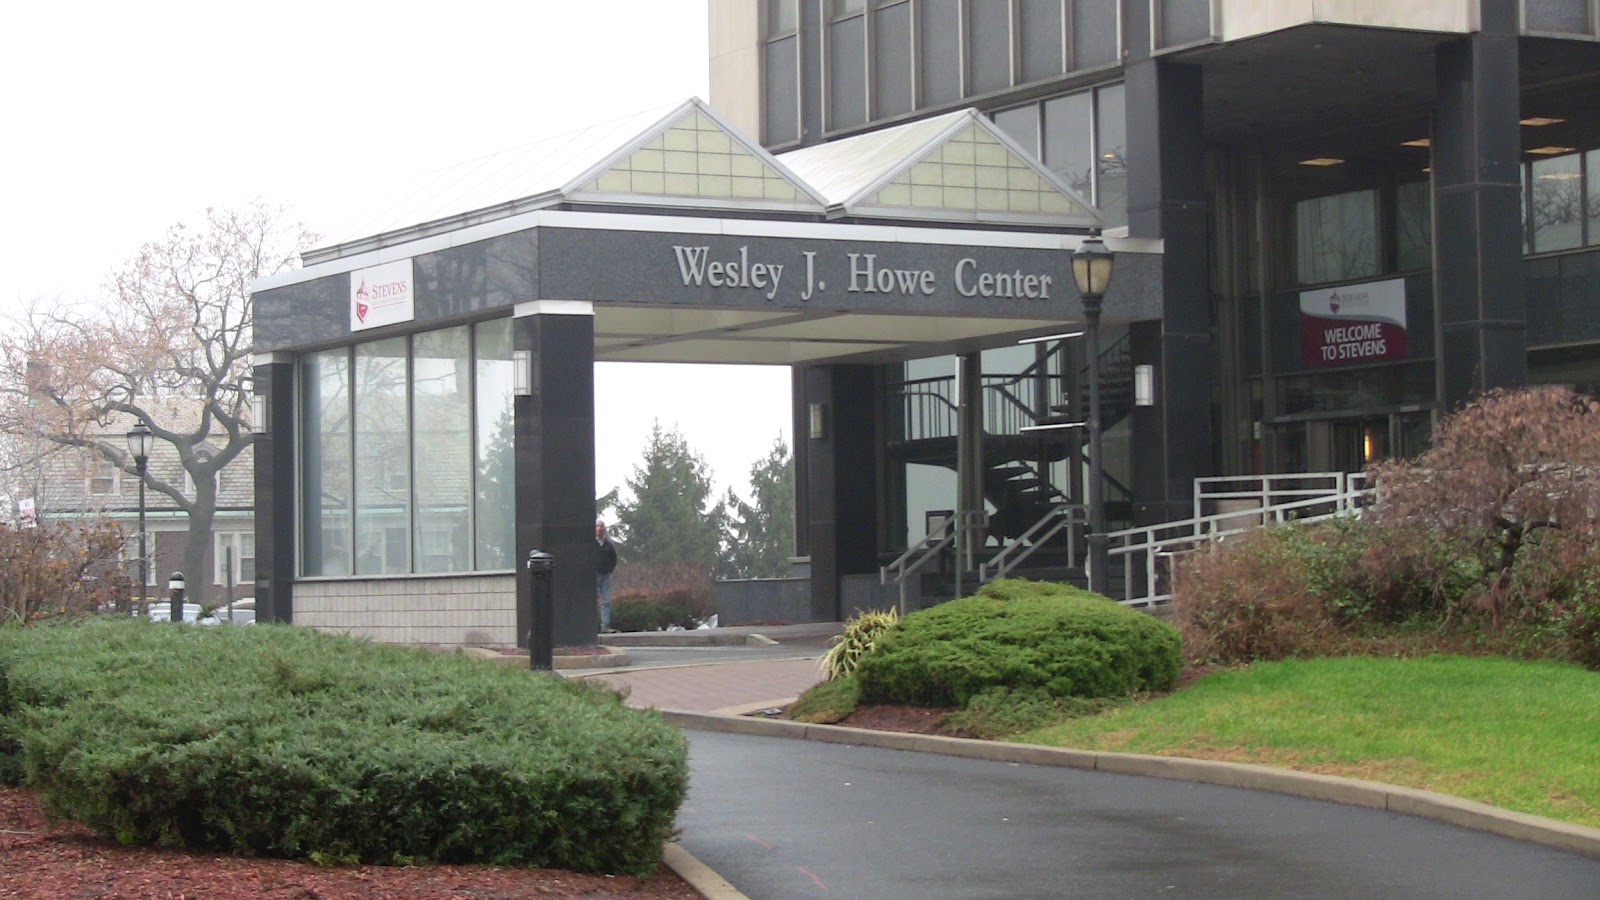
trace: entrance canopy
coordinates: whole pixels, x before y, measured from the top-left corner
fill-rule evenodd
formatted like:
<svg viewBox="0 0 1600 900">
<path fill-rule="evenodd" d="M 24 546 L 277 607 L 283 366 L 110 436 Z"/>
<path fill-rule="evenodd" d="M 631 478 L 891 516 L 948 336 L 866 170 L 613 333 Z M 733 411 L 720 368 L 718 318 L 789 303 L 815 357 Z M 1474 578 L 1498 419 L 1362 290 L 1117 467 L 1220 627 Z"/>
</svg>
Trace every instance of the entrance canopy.
<svg viewBox="0 0 1600 900">
<path fill-rule="evenodd" d="M 400 200 L 305 257 L 306 268 L 258 284 L 257 350 L 288 349 L 345 338 L 369 324 L 349 311 L 366 269 L 410 259 L 416 278 L 413 318 L 388 320 L 372 334 L 529 301 L 580 301 L 593 313 L 596 360 L 789 364 L 887 361 L 979 349 L 1058 329 L 1082 318 L 1066 256 L 1100 220 L 1097 211 L 980 114 L 968 109 L 775 157 L 742 135 L 702 101 L 694 99 L 441 169 L 396 193 Z"/>
</svg>

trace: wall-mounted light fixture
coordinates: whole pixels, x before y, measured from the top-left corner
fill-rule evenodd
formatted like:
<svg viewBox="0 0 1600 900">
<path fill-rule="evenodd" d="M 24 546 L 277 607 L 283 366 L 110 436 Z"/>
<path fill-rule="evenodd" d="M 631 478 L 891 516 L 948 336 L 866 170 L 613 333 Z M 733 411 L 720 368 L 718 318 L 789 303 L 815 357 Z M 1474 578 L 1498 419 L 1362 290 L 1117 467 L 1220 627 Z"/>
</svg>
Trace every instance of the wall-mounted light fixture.
<svg viewBox="0 0 1600 900">
<path fill-rule="evenodd" d="M 825 405 L 820 402 L 809 402 L 808 407 L 808 429 L 809 439 L 820 440 L 826 438 L 826 426 Z"/>
<path fill-rule="evenodd" d="M 269 405 L 267 395 L 258 393 L 251 395 L 251 427 L 254 434 L 266 434 L 269 430 Z"/>
<path fill-rule="evenodd" d="M 531 351 L 525 350 L 514 350 L 512 354 L 513 382 L 513 389 L 516 396 L 530 396 L 533 392 Z"/>
<path fill-rule="evenodd" d="M 1135 405 L 1141 407 L 1149 407 L 1155 404 L 1154 392 L 1155 390 L 1153 365 L 1143 364 L 1134 366 L 1133 372 L 1134 398 Z"/>
</svg>

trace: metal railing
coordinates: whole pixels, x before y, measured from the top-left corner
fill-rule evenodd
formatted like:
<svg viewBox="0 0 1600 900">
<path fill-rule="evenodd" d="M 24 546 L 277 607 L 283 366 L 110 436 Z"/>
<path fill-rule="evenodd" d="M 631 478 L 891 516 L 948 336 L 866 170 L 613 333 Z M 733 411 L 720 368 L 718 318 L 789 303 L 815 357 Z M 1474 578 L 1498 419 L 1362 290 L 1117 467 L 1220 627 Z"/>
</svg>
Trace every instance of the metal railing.
<svg viewBox="0 0 1600 900">
<path fill-rule="evenodd" d="M 880 585 L 896 584 L 899 590 L 899 611 L 903 615 L 907 612 L 906 583 L 909 578 L 939 556 L 941 552 L 955 544 L 959 528 L 964 527 L 970 535 L 978 533 L 987 527 L 987 513 L 981 510 L 967 510 L 957 515 L 943 518 L 936 527 L 892 562 L 880 568 Z M 958 571 L 961 564 L 957 561 Z"/>
<path fill-rule="evenodd" d="M 1108 554 L 1123 565 L 1123 585 L 1119 602 L 1134 607 L 1152 607 L 1170 601 L 1174 559 L 1211 542 L 1270 524 L 1291 521 L 1314 521 L 1358 513 L 1371 496 L 1363 473 L 1328 472 L 1291 475 L 1235 476 L 1196 479 L 1194 516 L 1188 519 L 1108 533 Z"/>
<path fill-rule="evenodd" d="M 1002 578 L 1063 530 L 1076 526 L 1087 527 L 1088 521 L 1087 506 L 1074 504 L 1063 504 L 1053 508 L 1025 532 L 1005 547 L 1001 552 L 979 566 L 979 581 L 985 583 L 991 580 Z M 1077 567 L 1077 541 L 1069 534 L 1067 566 Z"/>
</svg>

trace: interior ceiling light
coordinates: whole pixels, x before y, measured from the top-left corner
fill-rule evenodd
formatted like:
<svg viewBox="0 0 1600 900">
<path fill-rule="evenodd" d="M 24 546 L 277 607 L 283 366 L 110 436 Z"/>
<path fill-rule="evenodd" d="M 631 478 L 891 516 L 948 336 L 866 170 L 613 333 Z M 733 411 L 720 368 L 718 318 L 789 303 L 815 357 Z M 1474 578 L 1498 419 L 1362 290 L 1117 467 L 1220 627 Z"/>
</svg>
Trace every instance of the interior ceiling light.
<svg viewBox="0 0 1600 900">
<path fill-rule="evenodd" d="M 1317 157 L 1299 161 L 1300 165 L 1325 167 L 1343 164 L 1345 160 L 1341 158 L 1323 157 Z"/>
<path fill-rule="evenodd" d="M 1403 142 L 1402 141 L 1402 146 L 1418 147 L 1427 147 L 1431 146 L 1431 140 L 1428 138 L 1421 138 Z"/>
<path fill-rule="evenodd" d="M 1530 154 L 1545 155 L 1556 155 L 1575 152 L 1576 148 L 1563 146 L 1545 146 L 1525 151 Z"/>
<path fill-rule="evenodd" d="M 1536 116 L 1519 120 L 1521 125 L 1533 127 L 1540 127 L 1560 123 L 1566 121 L 1566 118 L 1552 117 Z"/>
</svg>

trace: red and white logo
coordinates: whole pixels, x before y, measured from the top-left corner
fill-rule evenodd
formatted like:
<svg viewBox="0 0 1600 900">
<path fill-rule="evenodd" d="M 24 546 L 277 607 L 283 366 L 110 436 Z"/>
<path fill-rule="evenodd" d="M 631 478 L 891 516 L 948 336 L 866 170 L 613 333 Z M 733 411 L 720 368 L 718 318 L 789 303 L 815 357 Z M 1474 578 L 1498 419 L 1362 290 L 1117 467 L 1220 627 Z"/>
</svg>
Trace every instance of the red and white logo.
<svg viewBox="0 0 1600 900">
<path fill-rule="evenodd" d="M 364 330 L 413 320 L 415 316 L 413 264 L 411 258 L 356 271 L 351 273 L 350 327 L 352 331 Z"/>
</svg>

